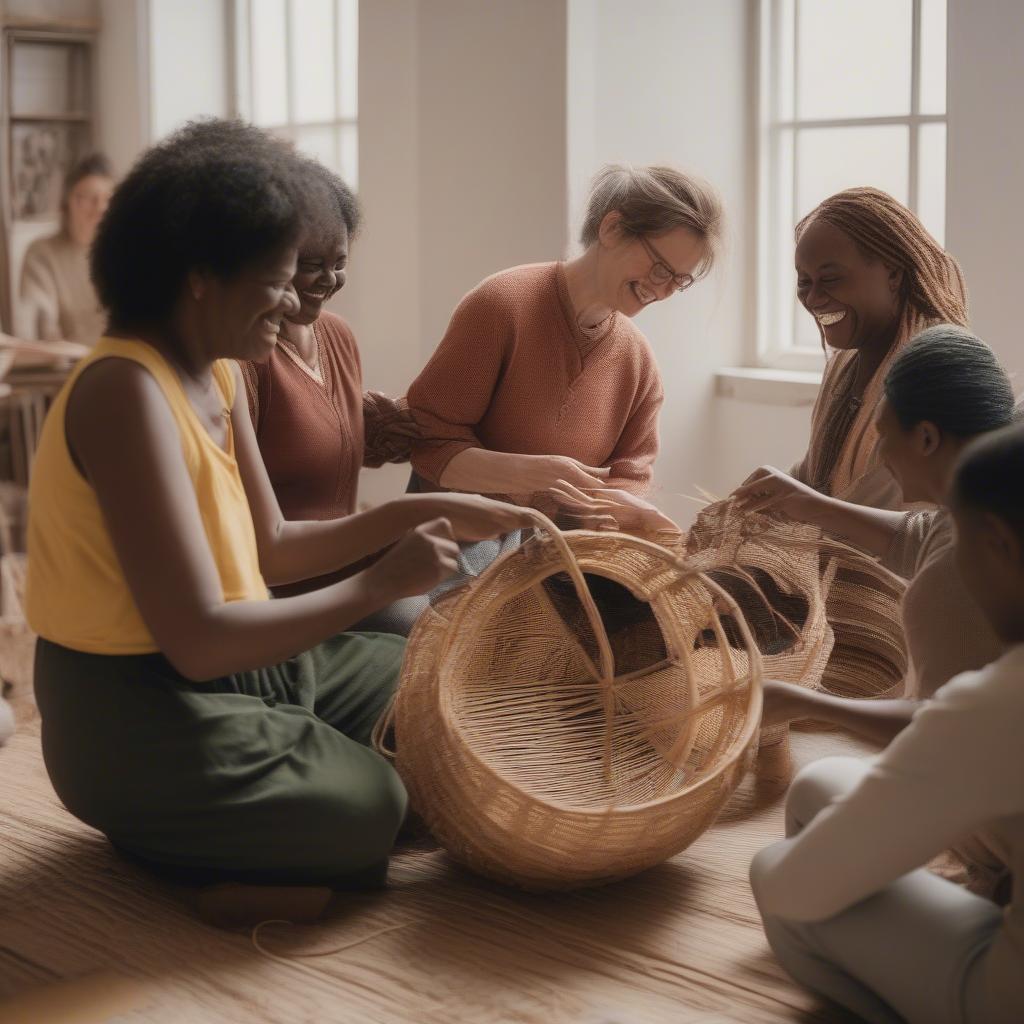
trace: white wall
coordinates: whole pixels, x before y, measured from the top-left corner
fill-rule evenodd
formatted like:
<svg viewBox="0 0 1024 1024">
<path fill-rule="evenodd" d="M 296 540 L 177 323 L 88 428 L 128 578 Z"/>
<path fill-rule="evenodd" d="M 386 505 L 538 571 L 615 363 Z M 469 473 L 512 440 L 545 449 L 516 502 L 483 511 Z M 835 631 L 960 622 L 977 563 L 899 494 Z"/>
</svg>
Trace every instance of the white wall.
<svg viewBox="0 0 1024 1024">
<path fill-rule="evenodd" d="M 681 522 L 690 521 L 696 506 L 684 498 L 699 486 L 722 495 L 762 461 L 792 462 L 805 444 L 808 411 L 745 403 L 713 395 L 715 370 L 745 362 L 754 325 L 754 276 L 752 234 L 754 222 L 753 73 L 752 5 L 740 0 L 710 4 L 697 0 L 569 0 L 569 168 L 573 231 L 581 219 L 588 180 L 603 162 L 670 163 L 705 177 L 722 191 L 728 216 L 728 244 L 719 270 L 690 292 L 649 308 L 636 319 L 654 347 L 667 389 L 661 421 L 662 452 L 656 465 L 656 501 Z"/>
<path fill-rule="evenodd" d="M 118 176 L 125 173 L 148 142 L 150 135 L 150 110 L 149 39 L 148 0 L 100 0 L 101 29 L 97 47 L 97 81 L 99 116 L 99 147 L 110 159 Z"/>
<path fill-rule="evenodd" d="M 522 0 L 510 4 L 499 0 L 431 0 L 421 5 L 419 25 L 419 179 L 422 354 L 429 355 L 446 327 L 452 310 L 464 293 L 486 275 L 517 264 L 561 258 L 566 246 L 566 17 L 564 1 Z"/>
<path fill-rule="evenodd" d="M 376 0 L 360 4 L 359 121 L 359 197 L 364 211 L 364 229 L 353 245 L 347 285 L 330 306 L 349 321 L 358 337 L 366 386 L 393 395 L 403 394 L 421 366 L 418 130 L 418 0 Z M 360 481 L 361 502 L 377 502 L 404 490 L 409 476 L 409 466 L 387 466 L 363 472 Z"/>
<path fill-rule="evenodd" d="M 1004 364 L 1015 374 L 1017 391 L 1024 390 L 1024 335 L 1019 314 L 1021 247 L 1024 236 L 1024 200 L 1021 193 L 1021 169 L 1024 165 L 1024 134 L 1020 129 L 1020 106 L 1024 96 L 1024 5 L 1017 0 L 948 0 L 948 136 L 946 238 L 948 248 L 960 262 L 969 286 L 970 314 L 973 329 L 996 350 Z"/>
<path fill-rule="evenodd" d="M 229 81 L 227 0 L 148 0 L 150 104 L 150 136 L 154 141 L 174 130 L 187 120 L 202 115 L 226 117 L 230 109 Z"/>
<path fill-rule="evenodd" d="M 228 43 L 228 0 L 98 0 L 101 24 L 97 55 L 100 148 L 110 157 L 117 173 L 124 174 L 145 147 L 190 119 L 199 116 L 225 116 L 230 110 Z"/>
<path fill-rule="evenodd" d="M 520 263 L 561 258 L 566 248 L 566 19 L 564 3 L 551 0 L 374 0 L 360 5 L 360 197 L 365 211 L 365 230 L 353 249 L 349 282 L 331 306 L 352 323 L 359 339 L 367 387 L 402 395 L 442 337 L 452 310 L 464 294 L 488 274 Z M 363 500 L 379 500 L 406 487 L 408 466 L 364 473 L 360 484 Z"/>
</svg>

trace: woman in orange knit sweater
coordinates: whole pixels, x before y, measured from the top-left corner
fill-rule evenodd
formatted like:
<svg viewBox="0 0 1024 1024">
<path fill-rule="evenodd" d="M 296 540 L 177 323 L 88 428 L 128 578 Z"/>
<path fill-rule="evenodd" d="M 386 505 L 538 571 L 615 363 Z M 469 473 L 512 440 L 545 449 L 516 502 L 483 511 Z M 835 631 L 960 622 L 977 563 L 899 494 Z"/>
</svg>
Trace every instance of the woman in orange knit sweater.
<svg viewBox="0 0 1024 1024">
<path fill-rule="evenodd" d="M 424 437 L 413 448 L 414 486 L 509 496 L 519 503 L 549 509 L 563 497 L 564 483 L 585 490 L 597 488 L 626 513 L 629 497 L 647 492 L 658 447 L 657 417 L 664 397 L 661 379 L 649 343 L 631 319 L 647 306 L 686 289 L 710 270 L 720 243 L 722 210 L 713 188 L 670 167 L 605 167 L 594 182 L 581 235 L 584 252 L 573 260 L 515 267 L 487 278 L 461 301 L 437 350 L 408 392 L 409 403 Z"/>
</svg>

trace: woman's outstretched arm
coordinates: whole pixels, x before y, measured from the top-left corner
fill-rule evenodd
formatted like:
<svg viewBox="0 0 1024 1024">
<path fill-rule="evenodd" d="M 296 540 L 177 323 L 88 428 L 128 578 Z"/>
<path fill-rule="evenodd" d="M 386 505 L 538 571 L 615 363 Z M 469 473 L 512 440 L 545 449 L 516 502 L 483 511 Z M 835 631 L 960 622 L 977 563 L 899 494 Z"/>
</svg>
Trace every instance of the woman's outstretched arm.
<svg viewBox="0 0 1024 1024">
<path fill-rule="evenodd" d="M 232 416 L 236 454 L 253 517 L 259 550 L 261 569 L 268 584 L 275 586 L 315 578 L 335 571 L 390 546 L 418 524 L 440 517 L 449 518 L 455 536 L 461 540 L 485 539 L 529 525 L 528 515 L 518 508 L 477 496 L 440 494 L 404 495 L 364 512 L 337 519 L 321 521 L 289 521 L 284 518 L 262 459 L 246 402 L 245 393 L 239 381 Z"/>
<path fill-rule="evenodd" d="M 108 359 L 89 367 L 78 380 L 67 405 L 66 430 L 74 459 L 95 491 L 115 551 L 136 604 L 158 647 L 179 672 L 192 680 L 202 680 L 277 663 L 319 643 L 400 597 L 424 592 L 455 570 L 457 548 L 448 521 L 426 522 L 410 532 L 374 566 L 350 579 L 308 594 L 276 600 L 224 602 L 219 574 L 210 550 L 191 479 L 182 452 L 179 429 L 159 385 L 144 368 L 128 360 Z M 232 421 L 248 416 L 242 389 Z"/>
<path fill-rule="evenodd" d="M 809 689 L 800 685 L 776 680 L 764 680 L 764 709 L 762 727 L 769 727 L 801 720 L 811 720 L 830 724 L 860 736 L 881 746 L 886 746 L 909 725 L 922 702 L 908 699 L 867 700 L 841 697 Z"/>
<path fill-rule="evenodd" d="M 782 512 L 799 521 L 811 523 L 830 533 L 840 536 L 867 553 L 881 557 L 886 555 L 904 520 L 905 513 L 876 509 L 847 502 L 824 495 L 773 466 L 763 466 L 754 472 L 733 494 L 741 509 L 748 512 L 772 510 Z"/>
</svg>

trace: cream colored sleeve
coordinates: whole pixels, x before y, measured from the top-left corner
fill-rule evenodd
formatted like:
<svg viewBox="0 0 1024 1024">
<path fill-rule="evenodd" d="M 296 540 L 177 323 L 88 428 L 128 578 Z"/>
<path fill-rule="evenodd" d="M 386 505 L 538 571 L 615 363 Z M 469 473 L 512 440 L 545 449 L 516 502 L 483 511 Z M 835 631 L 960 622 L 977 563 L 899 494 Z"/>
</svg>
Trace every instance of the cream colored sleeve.
<svg viewBox="0 0 1024 1024">
<path fill-rule="evenodd" d="M 19 297 L 18 321 L 23 332 L 32 340 L 52 341 L 61 339 L 59 312 L 58 284 L 52 268 L 39 248 L 34 243 L 27 251 L 22 270 Z"/>
<path fill-rule="evenodd" d="M 919 554 L 932 528 L 938 513 L 933 511 L 914 511 L 905 513 L 887 552 L 881 562 L 884 566 L 909 581 L 916 573 Z"/>
<path fill-rule="evenodd" d="M 761 902 L 764 913 L 799 921 L 822 921 L 852 906 L 998 818 L 1020 814 L 1024 767 L 1019 734 L 1021 658 L 1018 652 L 981 671 L 957 676 L 917 711 L 912 722 L 873 763 L 871 770 L 854 790 L 825 808 L 797 835 L 773 845 L 761 857 Z"/>
</svg>

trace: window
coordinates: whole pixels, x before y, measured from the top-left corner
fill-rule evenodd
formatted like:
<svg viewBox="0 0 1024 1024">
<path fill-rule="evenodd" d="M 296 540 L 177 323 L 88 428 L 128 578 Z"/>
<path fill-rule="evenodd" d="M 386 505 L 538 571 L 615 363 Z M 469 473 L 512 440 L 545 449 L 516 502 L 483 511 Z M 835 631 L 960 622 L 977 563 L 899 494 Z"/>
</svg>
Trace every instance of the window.
<svg viewBox="0 0 1024 1024">
<path fill-rule="evenodd" d="M 234 0 L 236 108 L 239 114 L 260 126 L 293 140 L 298 148 L 315 157 L 342 176 L 354 190 L 357 186 L 358 160 L 357 111 L 358 0 Z"/>
<path fill-rule="evenodd" d="M 796 303 L 792 232 L 796 222 L 827 196 L 853 185 L 871 185 L 885 190 L 913 209 L 940 243 L 944 236 L 946 141 L 946 0 L 761 0 L 760 149 L 758 283 L 758 343 L 762 364 L 806 370 L 821 366 L 820 335 L 813 321 Z"/>
</svg>

